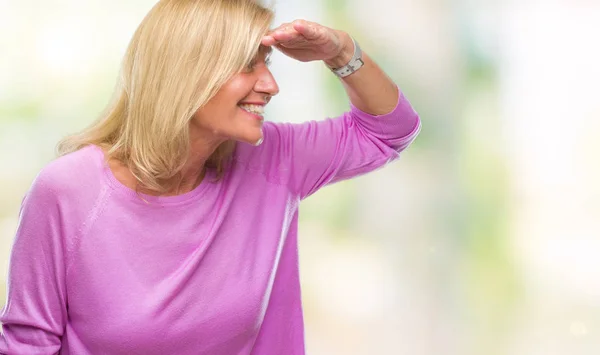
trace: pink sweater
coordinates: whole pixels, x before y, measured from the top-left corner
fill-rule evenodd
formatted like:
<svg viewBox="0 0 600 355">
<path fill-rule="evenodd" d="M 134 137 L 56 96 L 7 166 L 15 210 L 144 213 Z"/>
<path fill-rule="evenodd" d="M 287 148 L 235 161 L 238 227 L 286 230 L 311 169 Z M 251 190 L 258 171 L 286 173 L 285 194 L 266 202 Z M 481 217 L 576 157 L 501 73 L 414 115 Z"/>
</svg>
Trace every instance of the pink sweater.
<svg viewBox="0 0 600 355">
<path fill-rule="evenodd" d="M 185 194 L 169 197 L 144 196 L 151 204 L 144 202 L 116 179 L 106 165 L 102 151 L 97 146 L 90 146 L 52 161 L 38 174 L 22 205 L 19 224 L 10 259 L 7 302 L 0 316 L 3 327 L 0 343 L 0 354 L 70 354 L 74 355 L 161 354 L 218 354 L 293 355 L 304 354 L 304 337 L 297 249 L 298 209 L 300 201 L 325 185 L 372 171 L 397 158 L 416 136 L 420 128 L 418 116 L 401 93 L 395 111 L 381 116 L 369 115 L 352 106 L 350 111 L 337 118 L 298 124 L 264 123 L 264 143 L 257 147 L 239 143 L 232 163 L 223 180 L 215 183 L 211 171 L 197 188 Z"/>
</svg>

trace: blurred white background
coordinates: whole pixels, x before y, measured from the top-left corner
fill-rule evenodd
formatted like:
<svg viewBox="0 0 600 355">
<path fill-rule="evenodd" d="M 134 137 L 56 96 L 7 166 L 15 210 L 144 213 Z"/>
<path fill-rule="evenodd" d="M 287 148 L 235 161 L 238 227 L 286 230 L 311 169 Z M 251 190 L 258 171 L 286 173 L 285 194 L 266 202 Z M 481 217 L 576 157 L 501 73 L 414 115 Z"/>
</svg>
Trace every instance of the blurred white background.
<svg viewBox="0 0 600 355">
<path fill-rule="evenodd" d="M 600 355 L 600 82 L 600 2 L 595 0 L 513 1 L 301 0 L 280 0 L 275 25 L 301 17 L 349 32 L 401 87 L 423 119 L 423 133 L 399 161 L 367 176 L 328 187 L 306 201 L 301 209 L 300 250 L 308 354 L 583 355 Z M 16 228 L 20 202 L 38 171 L 55 156 L 54 147 L 60 138 L 89 124 L 107 104 L 117 78 L 120 61 L 133 32 L 155 1 L 76 0 L 0 1 L 0 273 L 4 287 L 10 249 Z M 300 121 L 336 116 L 349 107 L 339 81 L 320 63 L 299 63 L 275 52 L 272 69 L 282 91 L 268 109 L 267 118 L 276 121 Z"/>
</svg>

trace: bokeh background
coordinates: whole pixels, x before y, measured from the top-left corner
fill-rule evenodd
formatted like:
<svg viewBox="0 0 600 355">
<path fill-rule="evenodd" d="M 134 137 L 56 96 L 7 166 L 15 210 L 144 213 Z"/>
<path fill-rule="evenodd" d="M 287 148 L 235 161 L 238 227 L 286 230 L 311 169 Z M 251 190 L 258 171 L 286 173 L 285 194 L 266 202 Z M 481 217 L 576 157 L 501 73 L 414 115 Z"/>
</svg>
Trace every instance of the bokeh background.
<svg viewBox="0 0 600 355">
<path fill-rule="evenodd" d="M 276 24 L 302 18 L 347 31 L 394 78 L 423 118 L 422 134 L 398 162 L 369 175 L 326 188 L 304 202 L 301 209 L 300 252 L 308 354 L 591 355 L 600 353 L 600 0 L 515 1 L 469 0 L 278 0 Z M 6 271 L 21 200 L 38 171 L 55 156 L 55 145 L 60 138 L 89 124 L 107 104 L 115 84 L 122 56 L 133 32 L 155 0 L 0 0 L 0 304 L 4 304 Z M 321 63 L 299 63 L 275 52 L 272 69 L 282 91 L 268 109 L 267 118 L 276 121 L 300 121 L 336 116 L 349 107 L 340 82 Z"/>
</svg>

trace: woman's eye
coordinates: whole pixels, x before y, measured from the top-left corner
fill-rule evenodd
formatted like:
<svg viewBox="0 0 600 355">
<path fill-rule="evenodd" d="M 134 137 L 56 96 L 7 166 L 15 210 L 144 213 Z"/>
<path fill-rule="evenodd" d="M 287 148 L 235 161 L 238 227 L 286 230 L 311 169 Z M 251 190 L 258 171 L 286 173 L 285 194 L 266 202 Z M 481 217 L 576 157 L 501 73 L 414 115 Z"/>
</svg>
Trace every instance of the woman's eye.
<svg viewBox="0 0 600 355">
<path fill-rule="evenodd" d="M 258 63 L 258 60 L 254 59 L 256 60 L 252 60 L 249 64 L 246 65 L 245 70 L 247 72 L 252 72 L 256 67 Z M 267 67 L 271 65 L 271 60 L 270 58 L 266 58 L 264 62 L 265 66 L 267 66 Z"/>
<path fill-rule="evenodd" d="M 256 63 L 257 62 L 253 61 L 251 62 L 246 66 L 246 70 L 248 71 L 252 71 L 254 68 L 256 64 Z"/>
</svg>

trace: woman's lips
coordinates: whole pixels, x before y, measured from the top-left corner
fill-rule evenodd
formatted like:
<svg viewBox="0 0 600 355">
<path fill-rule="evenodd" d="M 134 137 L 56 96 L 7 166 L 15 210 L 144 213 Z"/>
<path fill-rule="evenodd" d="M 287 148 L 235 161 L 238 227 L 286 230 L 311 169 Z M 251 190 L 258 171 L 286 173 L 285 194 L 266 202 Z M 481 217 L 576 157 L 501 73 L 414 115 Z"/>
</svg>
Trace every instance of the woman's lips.
<svg viewBox="0 0 600 355">
<path fill-rule="evenodd" d="M 262 121 L 260 122 L 264 121 L 264 117 L 260 115 L 249 112 L 241 108 L 240 109 L 240 110 L 257 120 Z"/>
</svg>

